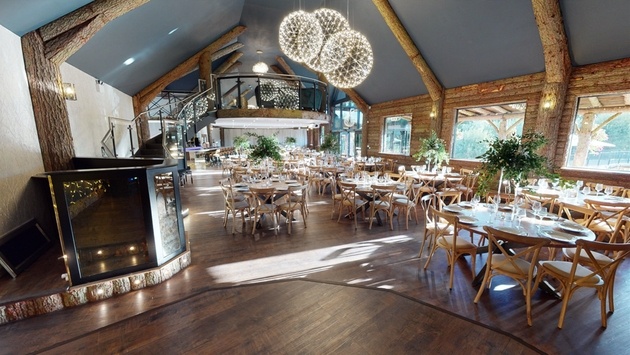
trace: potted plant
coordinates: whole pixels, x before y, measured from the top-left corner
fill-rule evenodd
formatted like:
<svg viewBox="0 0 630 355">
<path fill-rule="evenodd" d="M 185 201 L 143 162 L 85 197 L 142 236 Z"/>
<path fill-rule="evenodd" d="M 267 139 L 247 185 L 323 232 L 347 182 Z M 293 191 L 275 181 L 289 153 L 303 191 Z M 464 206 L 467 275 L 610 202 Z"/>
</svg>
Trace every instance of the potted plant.
<svg viewBox="0 0 630 355">
<path fill-rule="evenodd" d="M 266 136 L 260 135 L 253 133 L 248 133 L 249 136 L 257 137 L 257 143 L 250 152 L 249 156 L 256 164 L 265 159 L 269 158 L 273 160 L 278 161 L 282 160 L 282 157 L 280 153 L 280 146 L 277 137 L 274 135 L 270 136 Z"/>
<path fill-rule="evenodd" d="M 233 141 L 233 145 L 237 153 L 240 155 L 244 153 L 244 151 L 250 148 L 250 144 L 249 139 L 248 137 L 244 135 L 239 135 L 241 136 L 236 136 Z"/>
<path fill-rule="evenodd" d="M 294 137 L 290 137 L 290 136 L 285 138 L 285 145 L 288 146 L 292 146 L 296 144 L 296 138 Z"/>
<path fill-rule="evenodd" d="M 547 142 L 546 138 L 541 134 L 534 132 L 529 132 L 524 134 L 520 137 L 515 135 L 503 140 L 497 138 L 485 140 L 481 142 L 488 144 L 488 148 L 486 152 L 477 158 L 482 161 L 478 183 L 478 190 L 481 195 L 486 195 L 489 188 L 489 184 L 495 179 L 497 174 L 500 174 L 499 181 L 499 194 L 504 180 L 508 181 L 514 185 L 514 191 L 516 194 L 516 186 L 526 179 L 529 173 L 547 174 L 546 164 L 546 158 L 538 154 L 537 150 Z"/>
<path fill-rule="evenodd" d="M 320 146 L 320 150 L 325 152 L 328 153 L 333 153 L 337 152 L 339 148 L 339 144 L 332 133 L 329 133 L 324 136 L 324 140 L 322 144 Z"/>
<path fill-rule="evenodd" d="M 418 161 L 424 160 L 427 165 L 427 168 L 430 172 L 433 164 L 433 168 L 436 168 L 444 162 L 449 163 L 449 154 L 446 148 L 446 144 L 444 140 L 439 138 L 435 131 L 432 131 L 429 137 L 425 139 L 420 139 L 421 143 L 420 149 L 412 156 Z"/>
</svg>

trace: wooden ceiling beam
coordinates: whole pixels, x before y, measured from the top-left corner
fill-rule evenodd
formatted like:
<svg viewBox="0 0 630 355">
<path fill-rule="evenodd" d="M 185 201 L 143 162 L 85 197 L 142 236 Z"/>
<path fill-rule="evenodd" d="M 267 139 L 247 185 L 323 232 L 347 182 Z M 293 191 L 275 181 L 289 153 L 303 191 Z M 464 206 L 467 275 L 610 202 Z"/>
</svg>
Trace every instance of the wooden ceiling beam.
<svg viewBox="0 0 630 355">
<path fill-rule="evenodd" d="M 91 38 L 110 21 L 148 2 L 150 0 L 103 0 L 90 3 L 62 17 L 43 26 L 37 30 L 44 42 L 45 52 L 46 58 L 59 66 L 68 59 L 71 55 L 75 53 Z"/>
<path fill-rule="evenodd" d="M 206 47 L 180 64 L 134 95 L 135 110 L 137 115 L 144 110 L 144 107 L 168 85 L 174 81 L 180 78 L 196 68 L 197 68 L 200 56 L 205 52 L 213 53 L 224 47 L 228 43 L 240 35 L 247 29 L 244 25 L 236 26 Z"/>
<path fill-rule="evenodd" d="M 421 53 L 397 15 L 387 0 L 373 0 L 373 2 L 384 19 L 390 29 L 410 59 L 414 66 L 420 74 L 423 81 L 433 101 L 440 100 L 443 96 L 444 88 L 426 62 Z"/>
<path fill-rule="evenodd" d="M 280 56 L 276 56 L 276 60 L 285 73 L 291 75 L 296 75 L 294 71 L 293 70 L 284 59 L 284 58 Z"/>
<path fill-rule="evenodd" d="M 223 63 L 214 71 L 217 75 L 226 73 L 227 69 L 229 68 L 235 63 L 243 56 L 243 52 L 235 52 Z"/>
</svg>

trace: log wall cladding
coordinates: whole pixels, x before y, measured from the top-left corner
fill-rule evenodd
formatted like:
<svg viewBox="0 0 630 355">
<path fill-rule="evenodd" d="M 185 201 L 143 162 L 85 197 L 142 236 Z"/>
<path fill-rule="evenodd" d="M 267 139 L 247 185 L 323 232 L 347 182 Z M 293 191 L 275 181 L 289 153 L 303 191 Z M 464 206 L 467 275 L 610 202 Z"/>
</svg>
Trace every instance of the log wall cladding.
<svg viewBox="0 0 630 355">
<path fill-rule="evenodd" d="M 549 162 L 563 177 L 576 180 L 597 181 L 607 184 L 630 187 L 630 182 L 626 174 L 609 172 L 592 172 L 576 169 L 560 169 L 565 163 L 565 156 L 568 150 L 568 138 L 570 134 L 577 103 L 579 97 L 619 91 L 630 91 L 630 58 L 573 68 L 571 76 L 558 125 L 557 134 L 548 138 L 556 140 L 555 152 Z M 545 83 L 545 72 L 459 87 L 446 90 L 443 108 L 437 115 L 442 121 L 442 128 L 439 134 L 450 148 L 455 121 L 456 110 L 460 108 L 510 102 L 525 101 L 527 105 L 523 131 L 531 130 L 538 131 L 537 120 Z M 392 158 L 408 166 L 416 163 L 413 158 L 396 155 L 380 154 L 380 147 L 383 117 L 395 115 L 412 114 L 411 154 L 417 151 L 419 146 L 419 139 L 427 137 L 430 132 L 430 114 L 432 107 L 432 101 L 429 95 L 421 95 L 404 99 L 373 105 L 364 119 L 366 130 L 364 134 L 364 142 L 369 148 L 362 155 Z M 462 167 L 478 168 L 478 162 L 451 160 L 450 165 L 457 169 Z"/>
</svg>

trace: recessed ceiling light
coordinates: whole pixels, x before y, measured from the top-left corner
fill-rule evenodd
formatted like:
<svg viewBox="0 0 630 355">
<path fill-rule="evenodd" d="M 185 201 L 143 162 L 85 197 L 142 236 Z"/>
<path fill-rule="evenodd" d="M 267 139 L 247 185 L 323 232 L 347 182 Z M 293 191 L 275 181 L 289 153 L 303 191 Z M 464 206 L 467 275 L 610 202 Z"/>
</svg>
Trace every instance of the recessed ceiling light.
<svg viewBox="0 0 630 355">
<path fill-rule="evenodd" d="M 132 57 L 130 58 L 129 58 L 126 60 L 125 60 L 123 64 L 125 65 L 129 65 L 133 63 L 136 60 Z"/>
<path fill-rule="evenodd" d="M 179 28 L 175 28 L 173 29 L 167 33 L 169 34 L 167 35 L 170 35 L 177 31 L 178 29 Z"/>
</svg>

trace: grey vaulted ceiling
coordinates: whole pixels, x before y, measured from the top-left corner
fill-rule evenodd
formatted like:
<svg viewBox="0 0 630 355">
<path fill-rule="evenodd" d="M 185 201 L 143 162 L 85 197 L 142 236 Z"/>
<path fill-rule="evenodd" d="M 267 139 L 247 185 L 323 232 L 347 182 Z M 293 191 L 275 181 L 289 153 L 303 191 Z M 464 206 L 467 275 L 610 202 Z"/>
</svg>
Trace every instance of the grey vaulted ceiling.
<svg viewBox="0 0 630 355">
<path fill-rule="evenodd" d="M 152 0 L 146 4 L 109 23 L 68 60 L 70 64 L 130 95 L 135 94 L 238 24 L 248 28 L 237 40 L 243 44 L 240 72 L 249 72 L 258 58 L 256 50 L 263 50 L 261 58 L 268 64 L 277 64 L 276 56 L 283 56 L 297 74 L 314 77 L 313 73 L 282 55 L 278 43 L 278 28 L 284 16 L 301 8 L 310 12 L 324 6 L 337 10 L 347 16 L 353 28 L 363 33 L 372 44 L 374 55 L 374 66 L 368 78 L 355 89 L 369 105 L 428 93 L 419 75 L 371 0 Z M 391 5 L 442 85 L 448 88 L 545 71 L 541 44 L 530 0 L 389 0 Z M 626 38 L 630 30 L 630 0 L 560 0 L 572 62 L 576 66 L 630 57 L 630 43 Z M 0 24 L 20 36 L 72 11 L 90 2 L 83 0 L 0 0 Z M 171 85 L 172 89 L 192 90 L 196 83 L 197 73 L 191 74 Z M 133 56 L 136 62 L 127 66 L 122 63 Z M 216 68 L 225 57 L 214 62 Z"/>
</svg>

